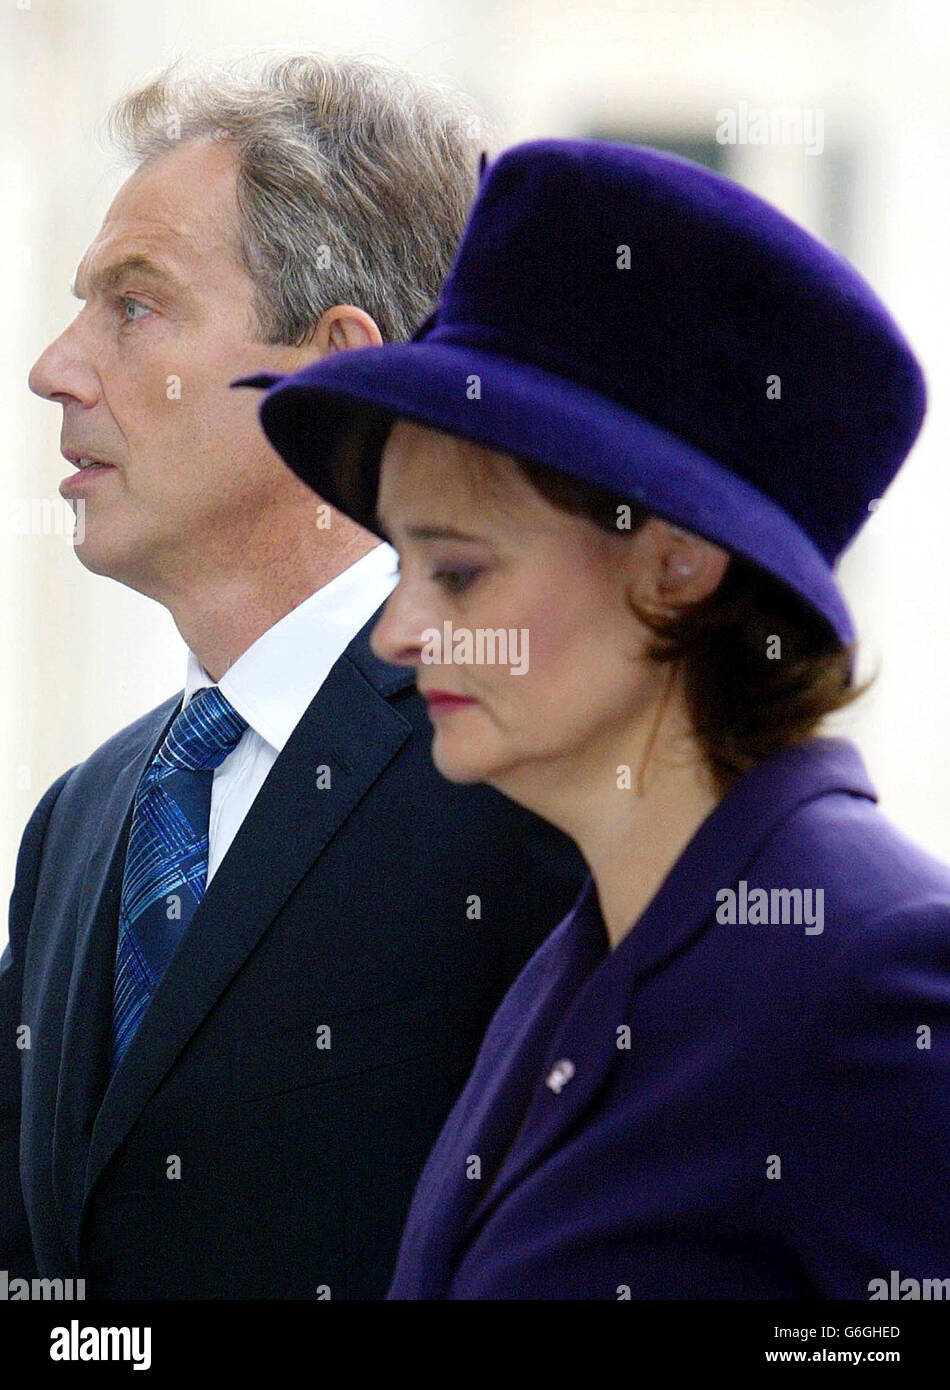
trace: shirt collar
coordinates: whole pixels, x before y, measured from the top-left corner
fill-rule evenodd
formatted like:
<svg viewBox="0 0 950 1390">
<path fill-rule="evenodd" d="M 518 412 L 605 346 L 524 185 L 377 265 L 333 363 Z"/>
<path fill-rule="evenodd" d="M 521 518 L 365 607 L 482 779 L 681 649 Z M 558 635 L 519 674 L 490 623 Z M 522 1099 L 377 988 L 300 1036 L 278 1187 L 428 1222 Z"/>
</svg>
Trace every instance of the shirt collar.
<svg viewBox="0 0 950 1390">
<path fill-rule="evenodd" d="M 272 625 L 228 669 L 217 683 L 229 702 L 255 732 L 279 753 L 347 645 L 387 598 L 396 582 L 396 551 L 382 542 Z M 200 690 L 215 683 L 189 649 L 183 706 Z"/>
</svg>

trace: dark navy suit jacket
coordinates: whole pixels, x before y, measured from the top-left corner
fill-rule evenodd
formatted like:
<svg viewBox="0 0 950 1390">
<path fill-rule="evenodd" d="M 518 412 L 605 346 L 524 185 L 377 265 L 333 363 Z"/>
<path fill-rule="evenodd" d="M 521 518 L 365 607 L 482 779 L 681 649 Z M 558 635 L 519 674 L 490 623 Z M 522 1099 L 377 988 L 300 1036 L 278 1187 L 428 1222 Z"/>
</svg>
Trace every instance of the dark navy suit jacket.
<svg viewBox="0 0 950 1390">
<path fill-rule="evenodd" d="M 383 1297 L 392 1271 L 401 1226 L 421 1164 L 469 1071 L 491 1014 L 520 967 L 571 906 L 586 872 L 572 843 L 486 787 L 455 787 L 436 774 L 430 757 L 431 728 L 410 671 L 380 663 L 367 647 L 375 614 L 334 667 L 277 760 L 206 893 L 110 1085 L 107 1072 L 118 907 L 134 791 L 181 702 L 178 695 L 113 738 L 46 793 L 24 833 L 11 905 L 10 944 L 0 963 L 0 1266 L 13 1276 L 84 1277 L 89 1297 Z M 318 787 L 317 769 L 331 769 L 331 788 Z"/>
<path fill-rule="evenodd" d="M 699 829 L 630 933 L 611 952 L 591 879 L 574 910 L 528 963 L 491 1022 L 473 1073 L 423 1170 L 405 1229 L 390 1298 L 674 1299 L 869 1298 L 871 1280 L 950 1278 L 950 869 L 914 845 L 883 818 L 858 750 L 845 739 L 817 738 L 767 759 L 737 781 Z M 726 888 L 738 894 L 754 887 L 823 889 L 823 930 L 793 924 L 794 899 L 767 924 L 727 922 Z"/>
</svg>

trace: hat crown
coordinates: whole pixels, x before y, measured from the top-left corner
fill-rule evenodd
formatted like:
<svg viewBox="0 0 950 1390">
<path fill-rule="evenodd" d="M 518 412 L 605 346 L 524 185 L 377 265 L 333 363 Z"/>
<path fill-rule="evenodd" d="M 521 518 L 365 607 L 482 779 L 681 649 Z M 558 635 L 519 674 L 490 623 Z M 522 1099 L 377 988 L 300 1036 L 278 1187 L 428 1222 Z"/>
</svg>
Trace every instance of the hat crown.
<svg viewBox="0 0 950 1390">
<path fill-rule="evenodd" d="M 598 141 L 536 141 L 514 147 L 487 167 L 438 307 L 416 339 L 481 348 L 536 366 L 597 391 L 717 460 L 778 503 L 803 527 L 830 564 L 867 519 L 869 503 L 884 491 L 919 432 L 926 392 L 917 361 L 884 306 L 847 262 L 762 200 L 722 176 L 668 154 Z"/>
<path fill-rule="evenodd" d="M 409 342 L 329 355 L 270 387 L 260 415 L 273 446 L 321 496 L 371 529 L 386 436 L 394 419 L 405 419 L 566 473 L 706 537 L 777 579 L 823 621 L 840 644 L 854 642 L 854 627 L 832 568 L 898 470 L 920 428 L 926 400 L 922 372 L 904 338 L 874 292 L 846 261 L 753 194 L 697 164 L 655 151 L 593 141 L 535 141 L 512 148 L 486 168 L 439 304 Z"/>
</svg>

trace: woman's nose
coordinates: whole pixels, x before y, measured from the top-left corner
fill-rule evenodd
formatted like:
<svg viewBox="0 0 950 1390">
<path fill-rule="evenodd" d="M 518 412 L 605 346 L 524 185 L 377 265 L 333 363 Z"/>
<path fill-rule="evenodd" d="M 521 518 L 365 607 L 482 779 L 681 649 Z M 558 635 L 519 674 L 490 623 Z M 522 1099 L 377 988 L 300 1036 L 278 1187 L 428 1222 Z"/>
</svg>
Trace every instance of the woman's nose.
<svg viewBox="0 0 950 1390">
<path fill-rule="evenodd" d="M 371 634 L 370 641 L 371 650 L 379 659 L 395 665 L 414 666 L 418 664 L 423 641 L 422 632 L 432 619 L 423 612 L 417 585 L 402 577 L 392 592 Z"/>
</svg>

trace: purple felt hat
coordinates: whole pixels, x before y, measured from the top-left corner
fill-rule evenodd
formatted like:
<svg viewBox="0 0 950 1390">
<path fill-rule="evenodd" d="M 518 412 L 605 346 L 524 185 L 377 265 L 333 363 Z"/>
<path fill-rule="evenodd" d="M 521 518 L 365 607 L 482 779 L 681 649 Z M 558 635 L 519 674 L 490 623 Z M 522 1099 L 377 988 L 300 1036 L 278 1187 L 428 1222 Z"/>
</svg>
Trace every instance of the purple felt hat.
<svg viewBox="0 0 950 1390">
<path fill-rule="evenodd" d="M 373 531 L 380 453 L 394 418 L 410 420 L 586 480 L 737 553 L 781 581 L 826 620 L 843 645 L 854 641 L 853 625 L 831 569 L 899 468 L 919 431 L 925 408 L 925 386 L 919 364 L 883 304 L 849 264 L 765 202 L 729 180 L 685 160 L 648 149 L 591 141 L 540 140 L 515 146 L 486 169 L 438 306 L 409 342 L 335 353 L 291 376 L 247 378 L 242 384 L 269 386 L 259 411 L 266 435 L 297 475 L 333 505 Z"/>
</svg>

